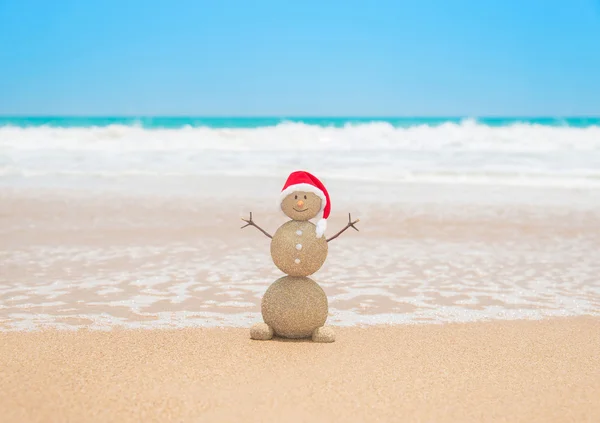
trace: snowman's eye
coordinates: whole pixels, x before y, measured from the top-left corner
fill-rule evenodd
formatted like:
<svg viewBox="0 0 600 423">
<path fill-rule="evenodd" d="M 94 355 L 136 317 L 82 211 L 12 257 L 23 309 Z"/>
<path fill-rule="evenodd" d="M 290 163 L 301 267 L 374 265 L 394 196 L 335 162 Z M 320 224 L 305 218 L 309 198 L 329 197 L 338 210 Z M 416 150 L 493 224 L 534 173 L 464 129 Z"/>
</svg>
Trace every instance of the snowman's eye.
<svg viewBox="0 0 600 423">
<path fill-rule="evenodd" d="M 297 197 L 299 196 L 295 195 L 295 199 L 299 198 Z"/>
<path fill-rule="evenodd" d="M 306 194 L 304 197 L 305 201 L 307 198 Z"/>
</svg>

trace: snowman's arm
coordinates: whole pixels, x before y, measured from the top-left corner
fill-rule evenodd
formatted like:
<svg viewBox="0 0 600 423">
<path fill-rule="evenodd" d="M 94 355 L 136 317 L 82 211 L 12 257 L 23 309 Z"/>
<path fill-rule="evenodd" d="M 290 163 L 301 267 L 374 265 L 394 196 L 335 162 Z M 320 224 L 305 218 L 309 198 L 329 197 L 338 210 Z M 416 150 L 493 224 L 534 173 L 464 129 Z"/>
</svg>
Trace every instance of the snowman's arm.
<svg viewBox="0 0 600 423">
<path fill-rule="evenodd" d="M 357 231 L 359 230 L 353 225 L 359 222 L 359 219 L 352 221 L 350 212 L 349 214 L 349 221 L 347 225 L 341 230 L 336 234 L 327 240 L 327 242 L 329 242 L 341 235 L 344 232 L 351 227 Z"/>
<path fill-rule="evenodd" d="M 250 212 L 250 217 L 251 218 L 247 219 L 242 218 L 243 221 L 247 222 L 247 224 L 240 228 L 242 229 L 248 226 L 253 226 L 257 228 L 259 230 L 265 235 L 269 238 L 272 239 L 272 236 L 268 233 L 253 222 L 252 217 L 252 212 Z"/>
</svg>

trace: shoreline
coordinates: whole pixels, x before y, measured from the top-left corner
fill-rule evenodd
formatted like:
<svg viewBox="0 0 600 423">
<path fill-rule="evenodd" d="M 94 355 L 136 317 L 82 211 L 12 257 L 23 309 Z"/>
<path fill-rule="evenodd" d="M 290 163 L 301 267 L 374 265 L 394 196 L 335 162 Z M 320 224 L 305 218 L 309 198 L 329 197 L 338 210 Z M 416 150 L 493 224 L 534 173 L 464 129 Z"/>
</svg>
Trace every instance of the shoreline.
<svg viewBox="0 0 600 423">
<path fill-rule="evenodd" d="M 242 189 L 243 197 L 216 196 L 204 191 L 195 198 L 122 197 L 114 195 L 69 196 L 55 191 L 39 194 L 0 190 L 0 259 L 4 267 L 0 277 L 0 328 L 28 329 L 47 324 L 109 328 L 114 326 L 159 328 L 188 326 L 249 326 L 259 318 L 261 300 L 269 285 L 283 275 L 270 259 L 269 240 L 252 228 L 241 230 L 241 219 L 252 210 L 258 223 L 271 233 L 285 220 L 265 194 L 270 191 L 245 181 L 254 191 Z M 332 232 L 346 225 L 349 211 L 358 219 L 360 232 L 349 231 L 332 243 L 325 265 L 312 277 L 329 296 L 330 324 L 440 322 L 592 314 L 600 311 L 600 294 L 597 275 L 600 271 L 600 212 L 529 205 L 489 207 L 441 207 L 417 203 L 395 204 L 340 197 L 328 222 Z M 248 197 L 260 190 L 262 194 L 254 199 Z"/>
<path fill-rule="evenodd" d="M 398 421 L 475 422 L 596 422 L 600 416 L 600 318 L 581 317 L 524 321 L 381 326 L 365 328 L 336 328 L 336 343 L 323 344 L 301 341 L 251 341 L 248 329 L 111 330 L 103 333 L 86 330 L 0 333 L 0 410 L 5 422 L 62 421 L 199 421 L 208 422 L 239 421 L 255 422 Z"/>
</svg>

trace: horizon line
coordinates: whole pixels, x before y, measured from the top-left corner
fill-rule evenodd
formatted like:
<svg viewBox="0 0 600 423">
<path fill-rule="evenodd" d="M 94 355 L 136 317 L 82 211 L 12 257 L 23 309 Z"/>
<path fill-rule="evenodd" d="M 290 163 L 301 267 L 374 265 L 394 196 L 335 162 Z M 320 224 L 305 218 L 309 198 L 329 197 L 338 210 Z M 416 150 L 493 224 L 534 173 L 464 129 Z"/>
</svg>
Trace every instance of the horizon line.
<svg viewBox="0 0 600 423">
<path fill-rule="evenodd" d="M 191 119 L 522 119 L 599 119 L 600 115 L 210 115 L 176 114 L 142 114 L 138 115 L 130 114 L 32 114 L 0 114 L 0 119 L 21 118 L 114 118 L 149 119 L 158 118 Z"/>
</svg>

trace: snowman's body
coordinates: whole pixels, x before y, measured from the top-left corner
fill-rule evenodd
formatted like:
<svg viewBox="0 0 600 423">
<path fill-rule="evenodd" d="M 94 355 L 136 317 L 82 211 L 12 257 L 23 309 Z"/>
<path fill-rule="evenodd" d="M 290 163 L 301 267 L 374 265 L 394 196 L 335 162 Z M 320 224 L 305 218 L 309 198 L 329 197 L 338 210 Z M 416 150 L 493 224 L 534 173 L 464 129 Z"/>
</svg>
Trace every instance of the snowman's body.
<svg viewBox="0 0 600 423">
<path fill-rule="evenodd" d="M 283 272 L 290 276 L 308 276 L 318 271 L 322 266 L 327 258 L 328 246 L 325 236 L 317 237 L 316 232 L 316 226 L 309 221 L 303 221 L 291 220 L 282 225 L 274 234 L 271 243 L 271 255 L 275 265 Z"/>
<path fill-rule="evenodd" d="M 288 275 L 274 282 L 268 289 L 263 298 L 261 308 L 264 322 L 271 328 L 275 335 L 288 338 L 296 338 L 311 337 L 316 330 L 324 325 L 328 312 L 328 303 L 326 295 L 320 286 L 308 277 L 320 269 L 327 257 L 328 245 L 325 236 L 317 237 L 315 225 L 309 221 L 290 220 L 277 229 L 271 241 L 271 255 L 275 265 L 284 273 Z"/>
</svg>

